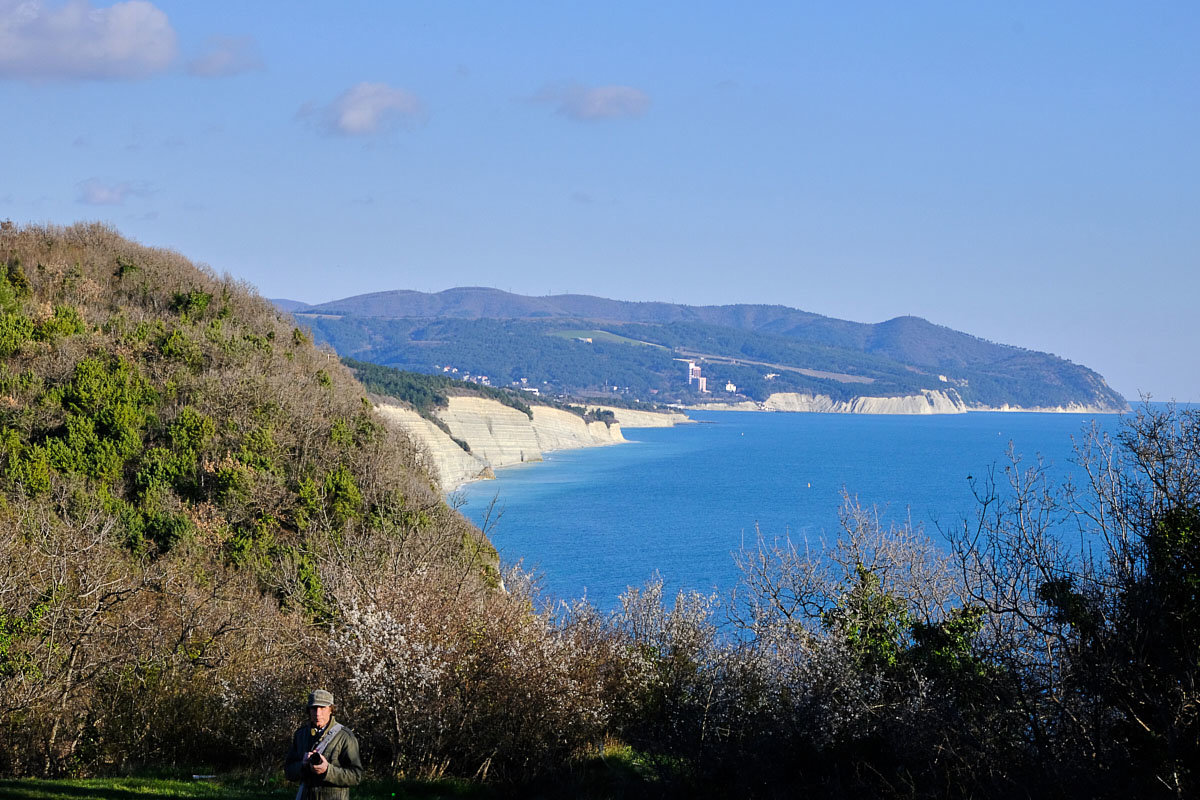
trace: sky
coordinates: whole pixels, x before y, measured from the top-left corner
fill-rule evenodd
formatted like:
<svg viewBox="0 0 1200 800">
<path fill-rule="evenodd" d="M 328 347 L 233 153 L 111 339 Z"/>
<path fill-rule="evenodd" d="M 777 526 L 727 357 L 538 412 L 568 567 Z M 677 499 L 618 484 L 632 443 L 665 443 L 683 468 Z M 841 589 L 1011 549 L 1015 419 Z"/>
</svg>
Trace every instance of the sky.
<svg viewBox="0 0 1200 800">
<path fill-rule="evenodd" d="M 911 314 L 991 340 L 1054 353 L 1097 370 L 1126 397 L 1200 402 L 1200 4 L 1193 2 L 671 2 L 411 2 L 0 0 L 0 218 L 26 224 L 101 220 L 144 244 L 169 248 L 254 285 L 263 296 L 316 303 L 373 291 L 489 286 L 530 295 L 571 293 L 695 304 L 772 303 L 865 323 Z"/>
</svg>

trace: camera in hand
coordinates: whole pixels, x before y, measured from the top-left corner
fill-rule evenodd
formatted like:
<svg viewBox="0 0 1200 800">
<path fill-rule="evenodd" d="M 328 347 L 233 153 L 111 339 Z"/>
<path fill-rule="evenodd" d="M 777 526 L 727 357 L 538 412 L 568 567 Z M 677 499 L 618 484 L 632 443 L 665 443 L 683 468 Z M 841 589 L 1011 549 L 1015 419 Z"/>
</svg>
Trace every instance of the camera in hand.
<svg viewBox="0 0 1200 800">
<path fill-rule="evenodd" d="M 313 752 L 309 756 L 305 763 L 311 766 L 315 766 L 320 764 L 323 758 L 320 753 Z"/>
</svg>

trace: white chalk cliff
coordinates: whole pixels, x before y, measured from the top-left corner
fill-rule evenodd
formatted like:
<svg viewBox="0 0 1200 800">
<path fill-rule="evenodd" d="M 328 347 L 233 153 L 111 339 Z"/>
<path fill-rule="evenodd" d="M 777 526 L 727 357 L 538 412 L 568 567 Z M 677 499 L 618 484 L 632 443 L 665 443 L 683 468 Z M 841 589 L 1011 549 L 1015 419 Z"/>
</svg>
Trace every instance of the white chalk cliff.
<svg viewBox="0 0 1200 800">
<path fill-rule="evenodd" d="M 954 390 L 922 390 L 919 394 L 891 397 L 861 396 L 838 402 L 828 396 L 797 393 L 774 393 L 761 403 L 750 401 L 708 404 L 691 408 L 715 410 L 746 410 L 827 413 L 889 414 L 910 415 L 964 413 L 968 409 Z"/>
<path fill-rule="evenodd" d="M 768 411 L 824 413 L 896 414 L 901 415 L 952 414 L 978 411 L 1095 414 L 1114 413 L 1110 408 L 1078 404 L 1050 407 L 1025 407 L 1004 405 L 999 407 L 967 406 L 955 390 L 921 390 L 920 394 L 890 397 L 859 396 L 843 401 L 834 401 L 829 396 L 794 393 L 774 393 L 761 403 L 749 400 L 734 402 L 719 402 L 687 406 L 696 410 Z"/>
<path fill-rule="evenodd" d="M 466 451 L 440 428 L 411 409 L 392 405 L 380 405 L 376 408 L 384 418 L 406 432 L 419 446 L 421 464 L 436 478 L 441 486 L 448 490 L 473 480 L 492 477 L 491 468 L 478 457 Z"/>
<path fill-rule="evenodd" d="M 479 397 L 450 397 L 447 408 L 438 410 L 435 415 L 451 430 L 451 435 L 410 409 L 381 404 L 378 408 L 384 417 L 404 430 L 423 448 L 428 458 L 426 465 L 438 480 L 443 491 L 449 491 L 471 480 L 494 477 L 492 469 L 520 463 L 542 461 L 544 453 L 555 450 L 615 444 L 625 441 L 619 423 L 587 422 L 579 416 L 566 411 L 543 406 L 533 406 L 533 419 L 521 411 L 492 400 Z M 468 443 L 471 452 L 465 452 L 450 436 Z"/>
<path fill-rule="evenodd" d="M 769 396 L 764 405 L 770 410 L 785 411 L 806 411 L 832 413 L 899 414 L 903 415 L 962 413 L 967 410 L 957 392 L 936 390 L 922 390 L 920 394 L 892 397 L 859 396 L 845 401 L 834 401 L 827 396 L 790 393 L 776 393 Z"/>
</svg>

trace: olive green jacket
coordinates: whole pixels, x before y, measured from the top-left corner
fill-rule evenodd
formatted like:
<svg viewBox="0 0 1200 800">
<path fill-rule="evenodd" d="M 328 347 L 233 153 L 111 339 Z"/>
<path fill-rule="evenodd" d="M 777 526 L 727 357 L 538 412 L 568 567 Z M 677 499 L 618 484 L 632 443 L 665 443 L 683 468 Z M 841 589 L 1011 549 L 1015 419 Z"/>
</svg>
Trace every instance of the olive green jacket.
<svg viewBox="0 0 1200 800">
<path fill-rule="evenodd" d="M 324 775 L 315 775 L 304 761 L 305 755 L 318 744 L 318 738 L 311 735 L 312 728 L 306 724 L 296 731 L 285 761 L 285 773 L 288 780 L 305 782 L 302 797 L 306 800 L 349 800 L 349 787 L 360 783 L 363 770 L 357 740 L 352 731 L 344 727 L 336 733 L 326 746 L 323 755 L 330 765 Z M 337 722 L 331 718 L 326 730 Z"/>
</svg>

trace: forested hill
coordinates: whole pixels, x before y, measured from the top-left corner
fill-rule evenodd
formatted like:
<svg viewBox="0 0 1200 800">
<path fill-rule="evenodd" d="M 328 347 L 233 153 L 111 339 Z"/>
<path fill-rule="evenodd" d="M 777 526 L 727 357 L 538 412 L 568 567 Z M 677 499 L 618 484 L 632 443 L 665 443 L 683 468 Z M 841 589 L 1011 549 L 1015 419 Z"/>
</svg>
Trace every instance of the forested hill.
<svg viewBox="0 0 1200 800">
<path fill-rule="evenodd" d="M 992 342 L 914 317 L 900 317 L 877 324 L 849 322 L 778 305 L 692 306 L 650 302 L 628 302 L 581 295 L 527 297 L 487 288 L 459 288 L 431 294 L 411 291 L 377 292 L 313 306 L 278 299 L 279 308 L 292 311 L 322 339 L 346 356 L 423 372 L 450 366 L 505 384 L 522 378 L 569 393 L 619 392 L 643 399 L 693 400 L 678 358 L 698 360 L 713 389 L 735 384 L 737 397 L 758 400 L 778 391 L 811 392 L 842 399 L 859 395 L 892 396 L 928 390 L 955 390 L 970 407 L 1056 407 L 1072 405 L 1122 411 L 1127 405 L 1096 372 L 1053 355 Z"/>
<path fill-rule="evenodd" d="M 24 228 L 0 222 L 0 689 L 0 775 L 89 769 L 120 763 L 215 763 L 235 740 L 236 759 L 275 758 L 292 722 L 290 714 L 313 683 L 335 670 L 328 626 L 352 609 L 381 600 L 361 593 L 363 587 L 397 588 L 400 575 L 419 575 L 429 591 L 461 599 L 489 595 L 498 582 L 496 553 L 480 532 L 443 501 L 409 439 L 385 425 L 348 369 L 266 301 L 236 281 L 197 267 L 175 252 L 139 246 L 100 224 Z"/>
</svg>

